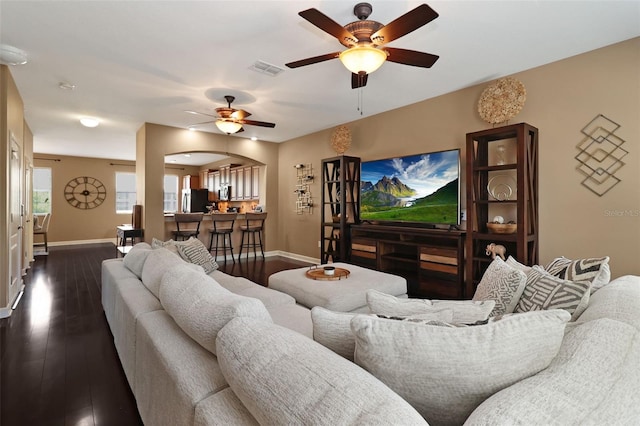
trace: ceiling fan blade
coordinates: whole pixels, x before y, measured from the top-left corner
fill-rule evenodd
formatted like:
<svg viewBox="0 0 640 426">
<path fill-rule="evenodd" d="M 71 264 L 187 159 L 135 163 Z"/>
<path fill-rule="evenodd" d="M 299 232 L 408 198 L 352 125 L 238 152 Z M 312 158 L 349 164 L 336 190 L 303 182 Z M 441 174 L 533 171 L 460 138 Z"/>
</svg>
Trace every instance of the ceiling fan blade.
<svg viewBox="0 0 640 426">
<path fill-rule="evenodd" d="M 240 120 L 245 118 L 251 115 L 252 114 L 244 110 L 235 110 L 234 112 L 230 114 L 231 117 L 235 119 Z"/>
<path fill-rule="evenodd" d="M 299 67 L 313 64 L 333 59 L 338 58 L 340 52 L 334 52 L 328 54 L 322 55 L 301 60 L 284 64 L 290 68 L 295 68 Z"/>
<path fill-rule="evenodd" d="M 216 118 L 218 117 L 215 115 L 208 114 L 190 110 L 184 110 L 184 112 L 196 115 L 202 115 L 211 117 Z"/>
<path fill-rule="evenodd" d="M 399 17 L 371 35 L 371 39 L 375 44 L 380 45 L 388 43 L 405 35 L 421 27 L 430 22 L 440 15 L 426 4 L 422 4 L 414 9 Z"/>
<path fill-rule="evenodd" d="M 420 67 L 429 68 L 439 59 L 440 56 L 406 49 L 386 47 L 385 49 L 388 53 L 387 61 Z"/>
<path fill-rule="evenodd" d="M 358 41 L 356 37 L 342 26 L 315 8 L 310 9 L 299 12 L 299 15 L 317 27 L 336 38 L 342 44 L 349 47 L 357 43 Z"/>
<path fill-rule="evenodd" d="M 202 125 L 214 123 L 218 120 L 210 120 L 208 121 L 202 122 L 193 124 L 188 127 L 190 127 Z"/>
<path fill-rule="evenodd" d="M 275 127 L 275 123 L 263 122 L 262 121 L 246 120 L 242 119 L 244 120 L 238 120 L 235 122 L 242 124 L 253 125 L 257 126 L 273 128 Z"/>
<path fill-rule="evenodd" d="M 364 74 L 360 74 L 352 73 L 351 80 L 351 85 L 352 89 L 354 89 L 366 86 L 368 78 L 368 74 L 362 73 Z"/>
</svg>

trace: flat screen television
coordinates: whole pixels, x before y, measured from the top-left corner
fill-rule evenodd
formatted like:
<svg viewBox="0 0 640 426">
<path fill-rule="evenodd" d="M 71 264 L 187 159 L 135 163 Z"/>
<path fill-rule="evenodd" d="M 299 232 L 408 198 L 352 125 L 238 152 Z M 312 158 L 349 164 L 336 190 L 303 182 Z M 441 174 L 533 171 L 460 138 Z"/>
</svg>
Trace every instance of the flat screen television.
<svg viewBox="0 0 640 426">
<path fill-rule="evenodd" d="M 436 152 L 361 162 L 361 173 L 360 217 L 362 221 L 373 223 L 396 223 L 402 225 L 415 225 L 427 227 L 438 225 L 460 225 L 460 149 L 454 149 Z"/>
</svg>

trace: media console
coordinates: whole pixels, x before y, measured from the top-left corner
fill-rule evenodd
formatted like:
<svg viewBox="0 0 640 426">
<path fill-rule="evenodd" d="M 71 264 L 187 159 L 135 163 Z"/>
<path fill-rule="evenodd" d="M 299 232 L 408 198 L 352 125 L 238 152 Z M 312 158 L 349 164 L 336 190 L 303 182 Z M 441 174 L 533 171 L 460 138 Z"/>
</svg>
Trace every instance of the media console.
<svg viewBox="0 0 640 426">
<path fill-rule="evenodd" d="M 472 295 L 464 295 L 464 253 L 465 231 L 367 224 L 355 224 L 351 227 L 351 252 L 350 263 L 402 276 L 407 279 L 409 297 L 455 299 L 471 298 Z"/>
</svg>

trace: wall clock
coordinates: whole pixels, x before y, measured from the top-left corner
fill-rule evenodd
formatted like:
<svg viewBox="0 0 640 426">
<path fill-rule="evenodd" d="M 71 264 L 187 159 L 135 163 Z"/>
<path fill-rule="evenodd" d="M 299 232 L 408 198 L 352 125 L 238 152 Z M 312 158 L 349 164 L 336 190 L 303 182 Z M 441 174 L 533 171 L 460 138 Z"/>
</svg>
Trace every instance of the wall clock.
<svg viewBox="0 0 640 426">
<path fill-rule="evenodd" d="M 66 184 L 64 192 L 65 198 L 71 206 L 81 209 L 91 209 L 97 207 L 103 203 L 106 198 L 106 188 L 99 180 L 91 177 L 82 176 L 73 179 Z"/>
</svg>

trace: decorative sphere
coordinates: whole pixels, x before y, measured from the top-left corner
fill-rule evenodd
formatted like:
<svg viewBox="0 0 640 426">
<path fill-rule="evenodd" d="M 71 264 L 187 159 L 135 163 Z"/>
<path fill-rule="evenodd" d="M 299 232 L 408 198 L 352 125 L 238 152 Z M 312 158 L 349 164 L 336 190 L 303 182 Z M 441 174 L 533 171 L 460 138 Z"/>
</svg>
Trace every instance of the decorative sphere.
<svg viewBox="0 0 640 426">
<path fill-rule="evenodd" d="M 493 219 L 494 224 L 495 223 L 502 224 L 504 223 L 504 218 L 501 216 L 495 216 Z"/>
</svg>

